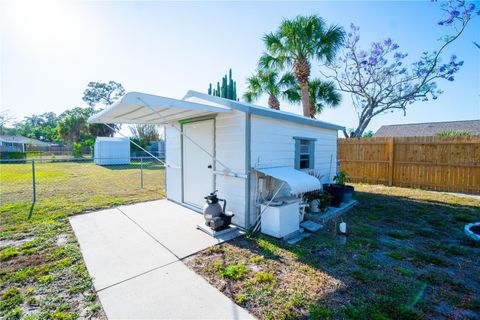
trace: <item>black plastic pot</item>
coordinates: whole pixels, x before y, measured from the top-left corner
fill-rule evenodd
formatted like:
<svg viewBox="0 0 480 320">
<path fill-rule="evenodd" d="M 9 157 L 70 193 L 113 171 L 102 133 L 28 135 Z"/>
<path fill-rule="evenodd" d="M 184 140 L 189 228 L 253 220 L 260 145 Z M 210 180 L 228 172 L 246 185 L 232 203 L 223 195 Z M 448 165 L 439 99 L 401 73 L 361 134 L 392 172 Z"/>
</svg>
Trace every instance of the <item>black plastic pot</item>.
<svg viewBox="0 0 480 320">
<path fill-rule="evenodd" d="M 334 207 L 339 207 L 342 201 L 343 201 L 344 193 L 345 189 L 341 186 L 334 184 L 324 184 L 323 187 L 324 191 L 330 194 L 332 197 L 331 205 Z"/>
<path fill-rule="evenodd" d="M 343 187 L 345 188 L 344 189 L 343 202 L 347 203 L 351 201 L 352 201 L 352 196 L 354 192 L 354 187 L 352 186 L 347 185 Z"/>
</svg>

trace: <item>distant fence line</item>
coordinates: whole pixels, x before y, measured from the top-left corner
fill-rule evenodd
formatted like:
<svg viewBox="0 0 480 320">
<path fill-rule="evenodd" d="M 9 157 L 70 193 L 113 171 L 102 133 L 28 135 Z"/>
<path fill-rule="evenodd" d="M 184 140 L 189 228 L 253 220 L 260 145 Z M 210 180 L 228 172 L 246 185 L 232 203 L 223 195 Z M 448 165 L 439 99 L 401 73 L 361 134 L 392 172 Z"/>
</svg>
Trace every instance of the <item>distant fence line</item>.
<svg viewBox="0 0 480 320">
<path fill-rule="evenodd" d="M 353 182 L 359 182 L 375 184 L 383 184 L 392 186 L 413 187 L 434 190 L 480 194 L 480 136 L 460 137 L 432 137 L 383 137 L 363 139 L 352 138 L 348 139 L 338 139 L 338 157 L 340 164 L 340 168 L 348 173 Z"/>
<path fill-rule="evenodd" d="M 61 158 L 57 157 L 51 158 L 42 157 L 33 159 L 0 159 L 0 204 L 21 201 L 31 201 L 33 211 L 33 206 L 37 201 L 47 199 L 54 196 L 60 196 L 65 198 L 78 196 L 85 197 L 84 190 L 89 190 L 92 196 L 100 194 L 107 194 L 113 198 L 145 192 L 150 194 L 154 199 L 162 197 L 161 191 L 165 190 L 164 163 L 153 157 L 130 157 L 125 163 L 125 158 L 104 158 L 95 160 L 91 157 L 81 158 Z M 97 160 L 109 160 L 107 165 Z"/>
<path fill-rule="evenodd" d="M 25 150 L 28 158 L 53 157 L 75 157 L 73 146 L 42 146 L 26 145 Z M 130 155 L 135 158 L 144 157 L 151 157 L 152 155 L 161 159 L 165 159 L 165 151 L 151 151 L 147 152 L 143 151 L 135 150 Z M 21 145 L 16 146 L 0 146 L 0 152 L 22 152 L 23 150 Z M 92 148 L 87 146 L 82 146 L 80 152 L 80 156 L 93 156 Z"/>
<path fill-rule="evenodd" d="M 74 150 L 73 146 L 44 146 L 26 145 L 25 147 L 25 151 L 28 152 L 39 153 L 43 154 L 47 156 L 51 155 L 58 156 L 73 156 L 74 154 Z M 87 146 L 83 146 L 82 148 L 81 146 L 81 154 L 84 155 L 90 155 L 92 152 L 92 148 Z"/>
</svg>

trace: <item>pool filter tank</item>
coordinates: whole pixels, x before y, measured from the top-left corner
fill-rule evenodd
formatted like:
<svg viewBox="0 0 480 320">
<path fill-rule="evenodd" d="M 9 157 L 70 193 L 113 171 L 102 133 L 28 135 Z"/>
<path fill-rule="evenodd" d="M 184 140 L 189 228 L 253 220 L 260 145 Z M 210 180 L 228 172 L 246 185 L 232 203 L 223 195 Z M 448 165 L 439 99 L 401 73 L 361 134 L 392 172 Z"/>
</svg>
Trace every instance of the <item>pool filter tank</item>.
<svg viewBox="0 0 480 320">
<path fill-rule="evenodd" d="M 226 205 L 227 203 L 225 199 L 219 199 L 217 196 L 218 189 L 214 191 L 205 197 L 206 203 L 203 208 L 203 215 L 205 219 L 205 224 L 213 230 L 218 231 L 223 230 L 229 227 L 233 214 L 230 215 L 225 213 Z M 219 202 L 223 202 L 223 206 L 219 203 Z"/>
</svg>

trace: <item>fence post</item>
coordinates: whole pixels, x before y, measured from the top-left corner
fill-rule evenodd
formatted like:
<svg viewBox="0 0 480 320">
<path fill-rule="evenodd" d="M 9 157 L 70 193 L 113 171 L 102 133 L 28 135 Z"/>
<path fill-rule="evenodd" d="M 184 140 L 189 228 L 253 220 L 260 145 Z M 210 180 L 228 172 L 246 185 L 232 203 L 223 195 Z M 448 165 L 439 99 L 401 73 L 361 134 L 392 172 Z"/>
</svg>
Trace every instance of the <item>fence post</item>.
<svg viewBox="0 0 480 320">
<path fill-rule="evenodd" d="M 388 145 L 389 145 L 389 154 L 388 181 L 388 186 L 392 186 L 393 184 L 394 163 L 394 137 L 390 137 Z"/>
<path fill-rule="evenodd" d="M 35 169 L 35 160 L 32 160 L 32 177 L 33 195 L 33 201 L 31 202 L 35 203 L 36 201 L 36 186 Z"/>
<path fill-rule="evenodd" d="M 140 166 L 141 172 L 141 187 L 143 190 L 144 186 L 143 173 L 143 157 L 140 157 L 141 162 Z"/>
</svg>

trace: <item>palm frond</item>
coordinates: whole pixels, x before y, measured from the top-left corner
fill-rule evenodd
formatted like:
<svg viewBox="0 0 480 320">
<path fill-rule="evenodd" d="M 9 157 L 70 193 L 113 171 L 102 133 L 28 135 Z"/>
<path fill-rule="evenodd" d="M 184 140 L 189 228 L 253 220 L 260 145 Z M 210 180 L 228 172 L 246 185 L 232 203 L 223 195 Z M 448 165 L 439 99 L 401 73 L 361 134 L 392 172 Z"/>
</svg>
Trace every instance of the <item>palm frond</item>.
<svg viewBox="0 0 480 320">
<path fill-rule="evenodd" d="M 317 113 L 321 113 L 325 107 L 335 108 L 339 105 L 341 101 L 341 97 L 340 93 L 336 89 L 336 87 L 334 83 L 330 81 L 323 81 L 317 78 L 313 79 L 309 82 L 309 88 L 311 103 L 316 107 Z"/>
<path fill-rule="evenodd" d="M 277 33 L 269 33 L 264 35 L 263 37 L 263 41 L 267 50 L 273 54 L 277 54 L 285 51 L 284 46 L 281 40 L 281 35 Z"/>
<path fill-rule="evenodd" d="M 264 53 L 259 60 L 258 64 L 258 68 L 262 70 L 282 70 L 290 66 L 291 66 L 292 62 L 290 58 L 286 55 L 282 55 L 274 56 L 267 53 Z"/>
<path fill-rule="evenodd" d="M 279 83 L 280 86 L 285 88 L 290 87 L 292 87 L 296 85 L 296 80 L 294 75 L 293 72 L 287 72 L 283 74 L 278 83 Z"/>
<path fill-rule="evenodd" d="M 319 49 L 317 57 L 321 59 L 321 58 L 325 58 L 326 62 L 331 63 L 339 49 L 342 47 L 345 37 L 345 31 L 341 26 L 333 25 L 328 28 L 328 30 L 319 38 Z"/>
<path fill-rule="evenodd" d="M 292 87 L 291 87 L 283 91 L 281 95 L 283 99 L 291 103 L 296 104 L 300 103 L 301 101 L 300 89 L 297 85 Z"/>
</svg>

